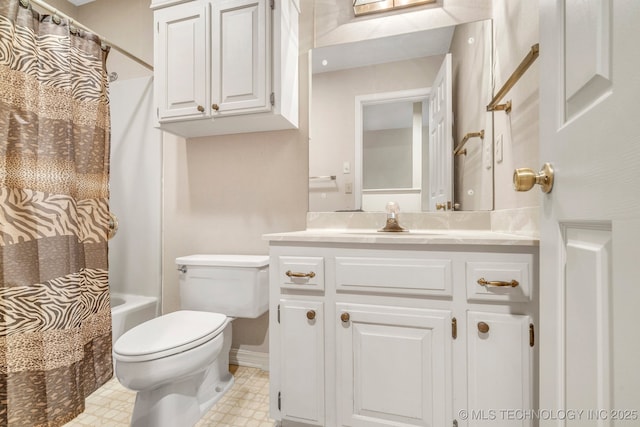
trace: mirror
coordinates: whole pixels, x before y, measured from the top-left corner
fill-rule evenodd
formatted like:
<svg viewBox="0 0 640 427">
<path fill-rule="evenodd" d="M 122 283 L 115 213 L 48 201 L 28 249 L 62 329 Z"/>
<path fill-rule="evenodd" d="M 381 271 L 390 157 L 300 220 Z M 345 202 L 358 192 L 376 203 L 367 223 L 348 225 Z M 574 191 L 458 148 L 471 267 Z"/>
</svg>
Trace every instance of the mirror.
<svg viewBox="0 0 640 427">
<path fill-rule="evenodd" d="M 310 103 L 309 188 L 309 208 L 311 212 L 350 211 L 383 211 L 387 201 L 397 201 L 402 211 L 434 211 L 438 209 L 489 210 L 493 209 L 493 146 L 492 113 L 486 111 L 486 106 L 492 97 L 492 28 L 491 19 L 429 30 L 316 48 L 311 50 L 312 72 Z M 435 84 L 446 57 L 450 57 L 451 101 L 452 124 L 441 126 L 430 120 L 433 98 L 437 98 Z M 467 134 L 464 149 L 458 147 Z M 432 142 L 439 137 L 443 140 L 442 145 Z M 436 197 L 442 189 L 443 195 Z"/>
</svg>

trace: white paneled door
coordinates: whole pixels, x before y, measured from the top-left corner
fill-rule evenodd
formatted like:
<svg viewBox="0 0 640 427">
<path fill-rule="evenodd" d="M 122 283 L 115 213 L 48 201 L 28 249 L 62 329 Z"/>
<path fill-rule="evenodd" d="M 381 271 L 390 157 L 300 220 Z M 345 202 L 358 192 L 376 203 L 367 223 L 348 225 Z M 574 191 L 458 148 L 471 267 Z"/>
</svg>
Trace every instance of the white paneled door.
<svg viewBox="0 0 640 427">
<path fill-rule="evenodd" d="M 452 134 L 453 124 L 452 87 L 452 54 L 447 54 L 435 79 L 429 95 L 429 211 L 435 211 L 443 208 L 452 209 L 447 205 L 453 203 L 453 138 Z"/>
<path fill-rule="evenodd" d="M 540 130 L 541 160 L 552 164 L 555 170 L 555 184 L 551 193 L 543 196 L 541 225 L 540 392 L 540 409 L 551 411 L 539 423 L 543 426 L 640 426 L 640 261 L 637 248 L 640 241 L 640 132 L 638 108 L 640 96 L 640 58 L 638 47 L 640 36 L 640 3 L 636 0 L 540 0 Z"/>
</svg>

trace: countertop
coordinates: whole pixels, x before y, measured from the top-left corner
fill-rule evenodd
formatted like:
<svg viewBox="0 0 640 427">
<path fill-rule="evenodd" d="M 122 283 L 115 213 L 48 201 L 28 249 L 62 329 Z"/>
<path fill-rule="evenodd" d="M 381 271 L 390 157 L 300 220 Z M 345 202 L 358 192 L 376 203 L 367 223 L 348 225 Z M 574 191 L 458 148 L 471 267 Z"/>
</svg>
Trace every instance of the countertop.
<svg viewBox="0 0 640 427">
<path fill-rule="evenodd" d="M 362 244 L 409 244 L 414 245 L 418 244 L 461 245 L 504 245 L 539 246 L 539 238 L 530 236 L 497 232 L 486 230 L 442 230 L 438 229 L 432 230 L 410 230 L 406 232 L 379 232 L 374 229 L 309 229 L 302 231 L 266 234 L 262 238 L 271 242 L 300 242 Z"/>
</svg>

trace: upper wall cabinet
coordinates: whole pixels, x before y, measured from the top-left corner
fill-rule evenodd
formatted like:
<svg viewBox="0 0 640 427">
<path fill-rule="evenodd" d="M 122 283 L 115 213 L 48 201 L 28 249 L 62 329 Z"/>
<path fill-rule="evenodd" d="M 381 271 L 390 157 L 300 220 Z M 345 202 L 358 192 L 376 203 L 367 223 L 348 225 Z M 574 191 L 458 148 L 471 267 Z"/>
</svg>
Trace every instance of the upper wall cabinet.
<svg viewBox="0 0 640 427">
<path fill-rule="evenodd" d="M 298 128 L 298 9 L 292 0 L 153 0 L 152 5 L 155 24 L 154 63 L 155 70 L 154 91 L 158 125 L 161 129 L 185 137 L 192 137 Z"/>
</svg>

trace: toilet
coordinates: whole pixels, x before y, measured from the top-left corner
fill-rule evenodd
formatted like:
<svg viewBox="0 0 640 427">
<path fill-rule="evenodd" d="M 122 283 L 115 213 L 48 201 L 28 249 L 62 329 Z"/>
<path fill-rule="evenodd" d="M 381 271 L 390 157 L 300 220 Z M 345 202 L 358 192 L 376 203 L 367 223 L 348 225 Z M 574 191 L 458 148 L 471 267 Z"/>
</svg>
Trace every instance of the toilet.
<svg viewBox="0 0 640 427">
<path fill-rule="evenodd" d="M 181 310 L 163 315 L 143 323 L 126 332 L 114 343 L 113 350 L 116 377 L 123 386 L 137 392 L 131 425 L 137 427 L 148 426 L 161 427 L 194 425 L 225 393 L 233 384 L 234 379 L 228 368 L 231 343 L 232 320 L 237 317 L 257 318 L 268 310 L 268 271 L 269 257 L 256 255 L 191 255 L 176 258 L 180 277 Z"/>
</svg>

